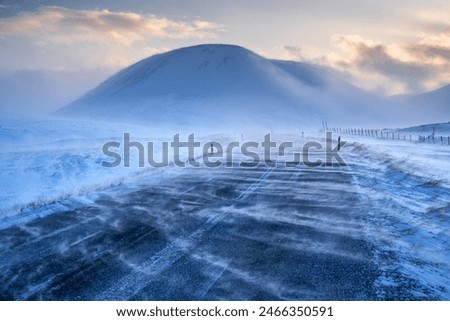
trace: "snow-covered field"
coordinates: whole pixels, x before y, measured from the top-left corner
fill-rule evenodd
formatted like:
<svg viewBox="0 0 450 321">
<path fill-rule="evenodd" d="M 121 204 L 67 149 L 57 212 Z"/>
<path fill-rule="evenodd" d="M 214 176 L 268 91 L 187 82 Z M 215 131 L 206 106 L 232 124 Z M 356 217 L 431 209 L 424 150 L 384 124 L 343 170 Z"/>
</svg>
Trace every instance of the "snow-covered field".
<svg viewBox="0 0 450 321">
<path fill-rule="evenodd" d="M 156 161 L 160 157 L 162 141 L 171 142 L 176 130 L 154 128 L 140 125 L 119 124 L 78 120 L 74 121 L 55 118 L 25 118 L 21 119 L 3 115 L 0 125 L 0 143 L 2 147 L 0 154 L 1 177 L 0 196 L 0 217 L 13 216 L 27 209 L 75 196 L 83 195 L 88 192 L 119 184 L 130 177 L 163 169 L 151 168 L 146 162 L 144 168 L 138 167 L 137 152 L 132 149 L 131 155 L 131 165 L 128 169 L 121 164 L 117 167 L 109 168 L 101 166 L 103 161 L 112 161 L 102 153 L 102 145 L 110 141 L 120 142 L 122 146 L 119 151 L 123 152 L 123 133 L 130 132 L 132 141 L 143 143 L 154 142 L 154 152 Z M 412 135 L 414 141 L 391 139 L 378 139 L 362 136 L 342 135 L 342 139 L 348 141 L 346 147 L 359 151 L 357 162 L 366 162 L 375 156 L 384 164 L 390 164 L 408 174 L 420 177 L 430 184 L 450 186 L 450 146 L 446 143 L 442 146 L 438 139 L 435 144 L 416 142 L 418 135 L 427 135 L 430 131 L 430 125 L 395 131 L 395 138 L 400 133 L 407 136 Z M 203 141 L 215 140 L 220 142 L 241 141 L 244 136 L 234 130 L 234 132 L 209 135 L 197 135 L 196 139 Z M 276 132 L 273 138 L 279 141 L 291 141 L 299 137 L 288 133 Z M 437 129 L 436 137 L 450 135 L 450 124 L 441 124 Z M 246 134 L 245 137 L 262 143 L 264 134 L 261 130 L 259 135 L 254 133 L 250 136 Z M 318 131 L 306 133 L 313 140 L 320 140 L 322 135 Z M 374 172 L 385 171 L 385 167 L 373 168 Z M 180 134 L 181 140 L 187 139 L 188 132 Z M 182 148 L 183 157 L 187 157 L 187 151 Z M 171 153 L 168 160 L 174 160 Z"/>
<path fill-rule="evenodd" d="M 386 162 L 390 162 L 407 173 L 450 186 L 450 146 L 446 138 L 450 135 L 450 123 L 446 126 L 436 127 L 435 143 L 419 142 L 417 137 L 430 135 L 433 130 L 398 130 L 384 131 L 390 138 L 378 139 L 364 136 L 342 135 L 343 139 L 353 144 L 353 146 L 361 149 L 361 161 L 364 161 L 364 155 L 377 155 Z M 440 140 L 440 136 L 445 137 L 443 146 Z M 394 139 L 392 139 L 391 133 L 394 133 Z M 412 141 L 409 141 L 410 134 Z"/>
<path fill-rule="evenodd" d="M 417 282 L 417 288 L 412 295 L 414 299 L 428 298 L 431 293 L 439 293 L 437 298 L 449 300 L 450 296 L 449 276 L 450 268 L 450 146 L 445 145 L 383 139 L 353 137 L 345 137 L 349 142 L 345 151 L 345 156 L 352 170 L 354 182 L 367 207 L 360 210 L 366 213 L 366 231 L 368 239 L 372 240 L 379 265 L 384 271 L 376 281 L 383 296 L 402 298 L 402 288 L 412 281 Z M 400 280 L 402 274 L 407 279 Z"/>
<path fill-rule="evenodd" d="M 106 126 L 100 127 L 93 122 L 75 122 L 44 119 L 8 119 L 3 118 L 0 125 L 0 140 L 2 148 L 0 155 L 1 172 L 0 215 L 4 217 L 18 214 L 28 208 L 50 203 L 54 201 L 83 194 L 88 191 L 119 183 L 122 178 L 129 173 L 122 167 L 106 170 L 100 165 L 104 158 L 101 148 L 105 141 L 120 139 L 120 129 L 105 130 Z"/>
<path fill-rule="evenodd" d="M 3 114 L 0 123 L 0 144 L 2 148 L 0 152 L 0 217 L 15 216 L 26 210 L 72 197 L 80 196 L 93 191 L 119 184 L 132 177 L 153 171 L 158 172 L 165 169 L 153 168 L 149 166 L 139 167 L 138 154 L 137 150 L 132 147 L 130 157 L 130 167 L 124 167 L 122 162 L 118 167 L 110 168 L 101 166 L 103 161 L 112 161 L 102 153 L 102 148 L 105 143 L 112 141 L 121 143 L 121 155 L 123 155 L 123 133 L 130 133 L 130 140 L 139 142 L 147 148 L 146 142 L 154 142 L 154 156 L 156 161 L 160 160 L 162 141 L 171 142 L 177 132 L 159 128 L 125 124 L 106 123 L 91 121 L 74 121 L 43 117 L 39 118 L 33 117 L 20 119 Z M 208 139 L 224 140 L 224 135 L 217 136 L 209 135 Z M 180 133 L 180 140 L 186 140 L 189 133 Z M 186 150 L 182 149 L 180 157 L 187 157 Z M 196 135 L 201 140 L 206 138 Z M 170 154 L 169 160 L 173 159 Z"/>
</svg>

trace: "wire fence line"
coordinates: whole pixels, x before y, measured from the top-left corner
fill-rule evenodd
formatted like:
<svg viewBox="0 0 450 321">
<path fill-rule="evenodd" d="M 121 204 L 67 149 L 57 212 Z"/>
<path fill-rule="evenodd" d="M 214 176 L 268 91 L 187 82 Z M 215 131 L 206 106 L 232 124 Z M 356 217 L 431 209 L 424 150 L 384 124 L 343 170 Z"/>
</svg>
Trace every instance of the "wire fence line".
<svg viewBox="0 0 450 321">
<path fill-rule="evenodd" d="M 416 134 L 395 132 L 391 130 L 370 129 L 364 128 L 345 128 L 337 127 L 329 128 L 326 122 L 322 122 L 323 130 L 326 131 L 330 131 L 336 134 L 344 135 L 372 137 L 372 138 L 381 139 L 400 140 L 407 141 L 423 143 L 436 144 L 450 146 L 450 136 L 436 135 L 434 129 L 432 134 L 426 135 L 420 135 Z"/>
</svg>

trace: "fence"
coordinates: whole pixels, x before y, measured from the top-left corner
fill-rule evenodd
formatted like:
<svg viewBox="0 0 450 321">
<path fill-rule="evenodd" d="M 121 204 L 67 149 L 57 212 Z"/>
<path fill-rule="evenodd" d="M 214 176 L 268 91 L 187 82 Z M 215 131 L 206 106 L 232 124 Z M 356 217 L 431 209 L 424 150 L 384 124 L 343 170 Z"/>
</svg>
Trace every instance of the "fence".
<svg viewBox="0 0 450 321">
<path fill-rule="evenodd" d="M 450 136 L 441 136 L 433 134 L 425 136 L 417 135 L 417 139 L 411 134 L 401 134 L 401 133 L 383 130 L 372 129 L 362 128 L 328 128 L 326 122 L 324 122 L 323 127 L 325 131 L 330 131 L 337 134 L 343 134 L 355 136 L 363 136 L 381 139 L 401 140 L 406 141 L 435 144 L 446 145 L 450 145 Z"/>
</svg>

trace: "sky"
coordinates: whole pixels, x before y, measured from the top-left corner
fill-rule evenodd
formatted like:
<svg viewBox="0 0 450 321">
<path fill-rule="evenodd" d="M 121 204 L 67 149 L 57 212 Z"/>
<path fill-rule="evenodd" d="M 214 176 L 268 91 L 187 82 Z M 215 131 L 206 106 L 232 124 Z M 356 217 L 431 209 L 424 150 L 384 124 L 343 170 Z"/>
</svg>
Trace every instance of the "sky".
<svg viewBox="0 0 450 321">
<path fill-rule="evenodd" d="M 267 58 L 295 60 L 325 65 L 342 71 L 350 81 L 362 88 L 382 95 L 413 94 L 435 89 L 450 83 L 450 0 L 438 0 L 359 1 L 351 0 L 226 0 L 154 0 L 64 1 L 0 0 L 0 71 L 33 70 L 98 73 L 98 79 L 151 55 L 181 47 L 205 43 L 224 43 L 241 45 Z"/>
</svg>

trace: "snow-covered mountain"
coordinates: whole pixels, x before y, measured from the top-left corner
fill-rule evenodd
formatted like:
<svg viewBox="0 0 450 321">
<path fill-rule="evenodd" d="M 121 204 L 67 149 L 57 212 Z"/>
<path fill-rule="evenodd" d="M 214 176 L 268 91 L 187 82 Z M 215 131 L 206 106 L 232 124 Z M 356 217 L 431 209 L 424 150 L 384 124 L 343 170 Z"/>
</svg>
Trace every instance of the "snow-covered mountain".
<svg viewBox="0 0 450 321">
<path fill-rule="evenodd" d="M 416 106 L 419 113 L 426 117 L 430 114 L 439 117 L 439 120 L 444 121 L 450 121 L 450 84 L 438 89 L 408 98 L 406 101 L 408 104 Z"/>
<path fill-rule="evenodd" d="M 318 127 L 323 119 L 340 126 L 359 124 L 376 124 L 387 126 L 386 119 L 396 120 L 393 116 L 403 117 L 400 110 L 396 116 L 394 104 L 350 85 L 327 68 L 310 64 L 266 59 L 242 47 L 230 45 L 200 45 L 179 49 L 147 58 L 119 72 L 79 99 L 58 111 L 59 115 L 132 122 L 142 122 L 150 124 L 166 124 L 211 127 L 247 126 L 282 127 L 312 126 Z"/>
</svg>

